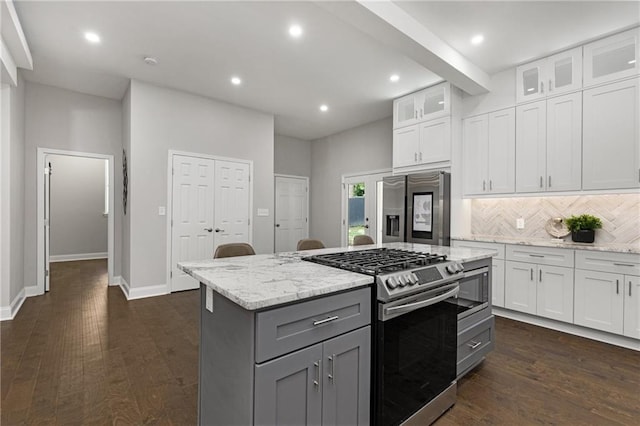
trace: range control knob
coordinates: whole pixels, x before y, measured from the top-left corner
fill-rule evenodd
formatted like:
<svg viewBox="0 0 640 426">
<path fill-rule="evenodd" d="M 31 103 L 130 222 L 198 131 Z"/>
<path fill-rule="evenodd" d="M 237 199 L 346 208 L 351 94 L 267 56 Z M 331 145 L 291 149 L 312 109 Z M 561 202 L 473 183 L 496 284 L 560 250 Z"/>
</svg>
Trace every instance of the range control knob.
<svg viewBox="0 0 640 426">
<path fill-rule="evenodd" d="M 393 290 L 394 289 L 398 286 L 398 283 L 395 277 L 391 277 L 386 280 L 386 285 L 389 289 Z"/>
<path fill-rule="evenodd" d="M 411 286 L 418 284 L 419 281 L 418 278 L 415 273 L 410 273 L 408 276 L 409 283 L 407 283 Z"/>
<path fill-rule="evenodd" d="M 401 275 L 396 279 L 398 279 L 400 287 L 404 287 L 406 286 L 408 282 L 405 275 Z"/>
<path fill-rule="evenodd" d="M 451 264 L 446 266 L 445 270 L 451 274 L 456 274 L 464 271 L 464 267 L 459 263 L 453 263 Z"/>
</svg>

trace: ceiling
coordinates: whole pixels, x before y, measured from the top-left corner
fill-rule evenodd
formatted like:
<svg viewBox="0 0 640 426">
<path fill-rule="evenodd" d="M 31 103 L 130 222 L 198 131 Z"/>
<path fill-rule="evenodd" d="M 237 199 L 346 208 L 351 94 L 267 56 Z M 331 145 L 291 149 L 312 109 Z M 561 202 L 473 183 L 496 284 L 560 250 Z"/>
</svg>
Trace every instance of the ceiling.
<svg viewBox="0 0 640 426">
<path fill-rule="evenodd" d="M 180 1 L 74 2 L 13 0 L 33 56 L 34 70 L 23 72 L 27 80 L 121 100 L 131 78 L 138 79 L 274 114 L 276 133 L 307 140 L 313 140 L 391 115 L 391 99 L 443 80 L 426 67 L 380 40 L 367 34 L 321 5 L 311 2 L 202 2 Z M 423 26 L 489 74 L 512 66 L 640 23 L 640 2 L 482 2 L 394 2 Z M 83 33 L 89 30 L 97 32 L 103 41 L 93 46 L 84 40 Z M 293 22 L 303 26 L 303 34 L 298 40 L 289 37 L 288 28 Z M 469 43 L 470 37 L 479 32 L 484 34 L 485 42 L 477 48 Z M 157 58 L 158 64 L 152 67 L 143 62 L 145 55 Z M 229 80 L 235 74 L 243 79 L 241 86 L 233 86 Z M 401 77 L 398 82 L 390 83 L 389 76 L 395 73 Z M 327 103 L 329 110 L 323 113 L 318 108 Z"/>
</svg>

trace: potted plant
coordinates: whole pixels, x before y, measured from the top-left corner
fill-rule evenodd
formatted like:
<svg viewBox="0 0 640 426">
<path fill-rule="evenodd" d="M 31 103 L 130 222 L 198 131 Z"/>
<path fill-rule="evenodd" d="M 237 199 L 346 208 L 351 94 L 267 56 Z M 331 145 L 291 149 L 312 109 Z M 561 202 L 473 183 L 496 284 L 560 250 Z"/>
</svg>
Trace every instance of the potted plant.
<svg viewBox="0 0 640 426">
<path fill-rule="evenodd" d="M 592 215 L 586 214 L 576 216 L 574 215 L 565 219 L 566 226 L 571 232 L 573 242 L 594 243 L 595 230 L 602 228 L 602 223 L 600 219 Z"/>
</svg>

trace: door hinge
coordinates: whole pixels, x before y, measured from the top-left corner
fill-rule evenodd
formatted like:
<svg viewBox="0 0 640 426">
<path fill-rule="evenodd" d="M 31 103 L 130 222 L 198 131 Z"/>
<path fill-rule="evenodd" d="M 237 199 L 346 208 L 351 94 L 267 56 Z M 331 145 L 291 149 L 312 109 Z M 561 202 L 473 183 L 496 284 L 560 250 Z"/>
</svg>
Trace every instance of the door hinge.
<svg viewBox="0 0 640 426">
<path fill-rule="evenodd" d="M 45 277 L 48 277 L 49 275 L 49 270 L 45 270 Z"/>
<path fill-rule="evenodd" d="M 172 271 L 170 271 L 170 278 L 172 278 Z"/>
<path fill-rule="evenodd" d="M 305 187 L 305 191 L 308 192 L 308 187 Z"/>
<path fill-rule="evenodd" d="M 172 175 L 176 174 L 175 173 L 175 171 L 173 167 L 172 169 Z"/>
<path fill-rule="evenodd" d="M 251 220 L 249 217 L 248 222 L 249 227 L 251 224 Z"/>
<path fill-rule="evenodd" d="M 346 224 L 346 223 L 344 219 L 342 221 L 343 226 L 344 225 Z"/>
<path fill-rule="evenodd" d="M 171 222 L 171 227 L 173 227 L 173 219 L 171 219 L 170 224 Z"/>
<path fill-rule="evenodd" d="M 305 222 L 309 223 L 308 222 L 308 218 L 305 218 Z"/>
</svg>

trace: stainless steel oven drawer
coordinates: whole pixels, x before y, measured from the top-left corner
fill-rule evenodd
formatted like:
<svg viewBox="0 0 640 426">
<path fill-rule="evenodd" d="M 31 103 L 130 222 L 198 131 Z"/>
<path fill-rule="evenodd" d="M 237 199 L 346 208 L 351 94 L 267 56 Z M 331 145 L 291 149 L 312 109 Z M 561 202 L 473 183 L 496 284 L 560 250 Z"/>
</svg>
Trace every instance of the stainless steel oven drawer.
<svg viewBox="0 0 640 426">
<path fill-rule="evenodd" d="M 495 321 L 493 315 L 479 323 L 464 330 L 458 334 L 457 363 L 457 374 L 458 378 L 465 374 L 469 370 L 479 363 L 484 357 L 484 356 L 494 348 L 494 339 Z"/>
<path fill-rule="evenodd" d="M 369 324 L 371 320 L 371 289 L 367 287 L 353 291 L 337 294 L 283 307 L 261 312 L 256 315 L 256 345 L 255 352 L 256 362 L 259 363 L 347 332 Z"/>
</svg>

